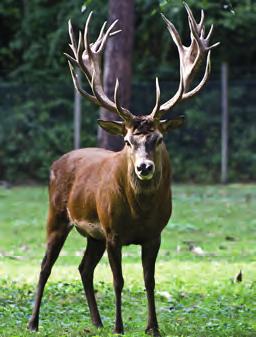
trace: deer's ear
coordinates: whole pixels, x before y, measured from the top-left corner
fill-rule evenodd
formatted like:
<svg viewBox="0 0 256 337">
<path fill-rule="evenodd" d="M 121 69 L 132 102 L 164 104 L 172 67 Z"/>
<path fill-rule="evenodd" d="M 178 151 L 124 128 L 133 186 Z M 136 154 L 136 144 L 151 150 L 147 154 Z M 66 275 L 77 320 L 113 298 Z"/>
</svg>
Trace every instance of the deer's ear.
<svg viewBox="0 0 256 337">
<path fill-rule="evenodd" d="M 125 133 L 125 129 L 124 122 L 120 121 L 111 121 L 97 120 L 98 125 L 102 128 L 109 133 L 113 135 L 122 135 L 122 137 Z"/>
<path fill-rule="evenodd" d="M 163 132 L 167 132 L 173 129 L 177 128 L 182 127 L 185 121 L 185 117 L 183 116 L 179 116 L 175 118 L 170 120 L 160 120 L 160 130 Z"/>
</svg>

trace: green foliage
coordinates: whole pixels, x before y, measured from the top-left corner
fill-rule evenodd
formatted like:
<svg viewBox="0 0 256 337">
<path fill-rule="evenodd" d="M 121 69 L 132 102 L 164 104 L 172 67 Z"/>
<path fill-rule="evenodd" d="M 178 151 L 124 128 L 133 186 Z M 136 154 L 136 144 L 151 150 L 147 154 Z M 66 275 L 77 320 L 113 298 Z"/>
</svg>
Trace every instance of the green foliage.
<svg viewBox="0 0 256 337">
<path fill-rule="evenodd" d="M 256 211 L 254 206 L 256 200 L 255 185 L 239 185 L 225 187 L 213 186 L 178 185 L 173 187 L 173 217 L 163 233 L 162 245 L 156 267 L 156 298 L 159 323 L 163 336 L 170 337 L 252 337 L 256 336 L 255 313 L 255 256 L 256 252 L 255 239 Z M 47 207 L 47 188 L 15 188 L 7 190 L 0 187 L 0 290 L 0 337 L 21 337 L 31 336 L 26 327 L 31 312 L 41 260 L 44 254 L 45 218 Z M 77 267 L 80 263 L 85 245 L 85 239 L 74 230 L 70 234 L 48 282 L 42 304 L 39 337 L 74 336 L 111 337 L 114 320 L 114 296 L 111 272 L 105 255 L 95 273 L 95 281 L 96 295 L 105 328 L 99 331 L 92 326 Z M 146 324 L 146 302 L 140 257 L 140 250 L 138 246 L 123 247 L 123 268 L 125 283 L 123 295 L 123 309 L 126 337 L 142 337 Z M 195 256 L 187 247 L 191 243 L 204 249 L 205 256 Z M 241 268 L 243 273 L 243 280 L 240 284 L 232 282 Z"/>
<path fill-rule="evenodd" d="M 67 22 L 69 18 L 75 18 L 75 28 L 84 20 L 79 3 L 68 2 L 64 4 L 60 2 L 50 4 L 44 1 L 35 0 L 24 2 L 22 6 L 16 7 L 11 0 L 6 0 L 2 2 L 17 10 L 4 10 L 4 4 L 1 3 L 3 15 L 3 28 L 6 33 L 4 45 L 0 50 L 0 62 L 2 66 L 2 77 L 7 80 L 7 85 L 2 84 L 0 90 L 5 99 L 0 110 L 0 118 L 2 122 L 0 128 L 0 179 L 6 179 L 19 182 L 30 179 L 39 181 L 47 179 L 50 164 L 62 154 L 73 149 L 73 127 L 72 118 L 73 104 L 72 100 L 73 88 L 69 74 L 66 60 L 63 53 L 67 48 L 68 35 L 67 30 Z M 82 126 L 83 130 L 82 143 L 88 146 L 95 145 L 96 125 L 91 121 L 95 115 L 91 106 L 84 102 L 83 109 L 86 113 Z M 15 20 L 15 25 L 9 28 L 11 20 Z"/>
<path fill-rule="evenodd" d="M 71 18 L 76 32 L 82 27 L 88 12 L 93 9 L 95 14 L 91 23 L 91 38 L 95 37 L 107 15 L 107 2 L 102 0 L 98 1 L 55 1 L 33 0 L 26 1 L 2 0 L 0 6 L 0 27 L 2 34 L 0 49 L 0 94 L 2 98 L 0 109 L 0 180 L 7 179 L 12 181 L 35 180 L 46 180 L 51 162 L 62 154 L 72 149 L 72 134 L 73 88 L 64 54 L 68 49 L 67 20 Z M 254 1 L 246 0 L 221 1 L 191 0 L 187 2 L 199 18 L 199 8 L 205 8 L 207 28 L 214 22 L 215 28 L 213 41 L 220 41 L 222 46 L 214 51 L 212 78 L 216 81 L 193 102 L 176 109 L 175 113 L 187 114 L 187 127 L 181 131 L 176 131 L 170 135 L 167 141 L 174 166 L 174 176 L 176 180 L 219 181 L 220 153 L 220 120 L 219 65 L 224 58 L 230 65 L 230 179 L 247 181 L 255 179 L 256 165 L 255 150 L 255 103 L 253 99 L 254 73 L 256 68 L 252 68 L 256 55 L 255 33 L 253 28 L 256 24 L 256 5 Z M 149 113 L 154 103 L 154 84 L 153 79 L 156 75 L 160 78 L 162 101 L 169 99 L 171 94 L 176 91 L 179 73 L 177 51 L 159 14 L 161 11 L 174 22 L 185 44 L 189 42 L 186 13 L 181 0 L 135 0 L 135 40 L 133 64 L 134 74 L 134 86 L 132 102 L 133 111 L 140 113 Z M 96 120 L 97 108 L 87 102 L 83 102 L 82 146 L 96 145 Z"/>
<path fill-rule="evenodd" d="M 0 128 L 0 172 L 2 177 L 11 181 L 23 182 L 29 179 L 36 181 L 46 181 L 51 163 L 64 153 L 72 150 L 73 146 L 73 118 L 72 113 L 73 109 L 72 102 L 72 89 L 63 87 L 60 88 L 52 86 L 45 86 L 43 92 L 37 87 L 27 88 L 24 101 L 24 93 L 17 92 L 17 87 L 7 88 L 13 92 L 9 98 L 13 106 L 7 105 L 5 109 L 0 111 L 0 119 L 5 121 Z M 96 128 L 94 121 L 95 113 L 86 101 L 83 105 L 83 110 L 88 113 L 82 121 L 82 144 L 87 144 L 87 146 L 95 146 L 95 140 Z M 62 96 L 56 97 L 56 92 L 62 92 Z M 38 89 L 40 93 L 38 96 Z"/>
</svg>

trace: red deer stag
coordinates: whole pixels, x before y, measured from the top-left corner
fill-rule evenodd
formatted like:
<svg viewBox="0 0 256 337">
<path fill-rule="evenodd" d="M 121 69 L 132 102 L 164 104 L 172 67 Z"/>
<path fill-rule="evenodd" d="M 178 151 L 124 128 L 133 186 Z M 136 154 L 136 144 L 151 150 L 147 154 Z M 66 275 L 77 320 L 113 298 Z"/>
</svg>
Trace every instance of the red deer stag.
<svg viewBox="0 0 256 337">
<path fill-rule="evenodd" d="M 178 103 L 194 95 L 201 90 L 208 78 L 210 71 L 210 51 L 219 43 L 208 45 L 212 30 L 205 36 L 204 14 L 202 10 L 200 22 L 197 23 L 189 7 L 185 3 L 191 35 L 191 43 L 189 47 L 182 45 L 181 39 L 173 24 L 163 15 L 161 15 L 178 49 L 180 62 L 180 81 L 178 90 L 173 97 L 161 105 L 158 79 L 156 79 L 156 103 L 150 115 L 135 116 L 128 110 L 121 106 L 118 93 L 119 84 L 117 79 L 114 94 L 114 102 L 104 94 L 100 64 L 102 53 L 108 38 L 118 33 L 114 30 L 117 20 L 105 31 L 105 22 L 95 43 L 89 43 L 88 30 L 92 14 L 88 16 L 83 35 L 79 32 L 79 42 L 75 39 L 71 23 L 69 23 L 69 31 L 73 56 L 67 55 L 74 84 L 79 93 L 94 103 L 116 113 L 123 121 L 107 121 L 99 120 L 98 124 L 109 133 L 124 136 L 125 146 L 119 153 L 97 148 L 89 148 L 71 151 L 52 164 L 49 185 L 49 209 L 47 227 L 47 248 L 42 264 L 33 312 L 29 324 L 29 330 L 38 330 L 40 304 L 45 286 L 52 268 L 71 229 L 74 225 L 79 233 L 87 238 L 87 246 L 79 269 L 93 324 L 100 328 L 102 324 L 94 293 L 93 282 L 94 270 L 106 248 L 112 272 L 116 303 L 115 333 L 123 333 L 123 325 L 121 309 L 121 295 L 124 283 L 121 262 L 122 245 L 137 244 L 142 246 L 142 261 L 148 305 L 148 319 L 146 332 L 155 336 L 160 336 L 155 308 L 154 292 L 155 284 L 154 276 L 156 259 L 159 251 L 162 230 L 166 225 L 172 212 L 170 186 L 171 178 L 169 157 L 163 139 L 164 133 L 183 124 L 183 116 L 168 120 L 161 120 L 162 115 Z M 73 66 L 79 67 L 87 78 L 92 90 L 92 95 L 82 89 Z M 205 73 L 201 81 L 194 89 L 188 89 L 202 61 L 206 63 Z"/>
</svg>

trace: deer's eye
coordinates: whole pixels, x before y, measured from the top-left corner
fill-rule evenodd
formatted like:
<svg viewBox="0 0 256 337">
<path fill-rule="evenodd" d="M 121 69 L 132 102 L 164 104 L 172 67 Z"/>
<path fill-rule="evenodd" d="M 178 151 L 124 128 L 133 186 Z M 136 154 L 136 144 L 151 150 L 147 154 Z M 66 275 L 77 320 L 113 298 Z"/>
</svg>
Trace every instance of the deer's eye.
<svg viewBox="0 0 256 337">
<path fill-rule="evenodd" d="M 131 143 L 127 140 L 124 141 L 127 146 L 131 147 Z"/>
<path fill-rule="evenodd" d="M 163 140 L 163 137 L 160 137 L 159 139 L 158 137 L 157 144 L 158 145 L 162 144 Z"/>
</svg>

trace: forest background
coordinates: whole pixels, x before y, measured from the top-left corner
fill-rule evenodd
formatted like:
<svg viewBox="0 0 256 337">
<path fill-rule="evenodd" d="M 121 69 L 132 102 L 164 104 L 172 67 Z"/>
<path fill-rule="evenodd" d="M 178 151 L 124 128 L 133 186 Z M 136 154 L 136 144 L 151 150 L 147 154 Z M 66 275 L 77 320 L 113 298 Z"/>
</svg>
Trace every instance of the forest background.
<svg viewBox="0 0 256 337">
<path fill-rule="evenodd" d="M 47 181 L 50 163 L 64 153 L 73 149 L 73 116 L 74 90 L 66 59 L 63 53 L 69 51 L 67 22 L 70 17 L 77 27 L 83 28 L 88 11 L 93 9 L 95 13 L 93 21 L 91 36 L 95 37 L 101 25 L 108 15 L 108 2 L 101 0 L 76 0 L 72 1 L 56 0 L 2 0 L 0 4 L 0 98 L 0 181 L 8 181 L 18 183 Z M 212 52 L 212 72 L 210 80 L 203 92 L 191 101 L 175 108 L 174 114 L 186 114 L 186 127 L 167 136 L 166 140 L 174 168 L 174 180 L 186 182 L 219 182 L 221 161 L 221 64 L 226 63 L 229 69 L 229 181 L 247 182 L 256 180 L 256 121 L 255 106 L 256 68 L 255 64 L 256 54 L 255 32 L 256 22 L 256 2 L 252 0 L 215 1 L 201 0 L 187 1 L 198 19 L 200 13 L 199 9 L 203 8 L 207 14 L 207 27 L 213 22 L 215 27 L 213 42 L 220 41 L 222 45 Z M 154 77 L 159 76 L 163 101 L 174 93 L 178 86 L 178 53 L 160 16 L 161 11 L 175 24 L 185 42 L 189 41 L 186 13 L 181 1 L 169 0 L 135 0 L 135 30 L 133 57 L 133 72 L 131 110 L 136 113 L 145 113 L 150 112 L 154 103 Z M 82 99 L 82 122 L 81 147 L 97 146 L 97 107 Z"/>
</svg>

